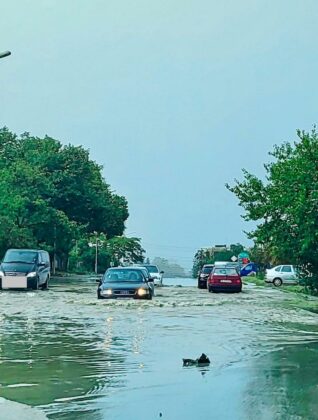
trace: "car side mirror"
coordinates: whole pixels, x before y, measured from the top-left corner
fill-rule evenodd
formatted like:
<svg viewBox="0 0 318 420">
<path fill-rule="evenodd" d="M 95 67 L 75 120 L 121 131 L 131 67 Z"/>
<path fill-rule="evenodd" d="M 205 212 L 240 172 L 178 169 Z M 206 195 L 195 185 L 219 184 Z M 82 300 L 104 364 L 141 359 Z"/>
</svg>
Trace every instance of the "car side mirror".
<svg viewBox="0 0 318 420">
<path fill-rule="evenodd" d="M 98 279 L 94 280 L 97 281 L 95 282 L 101 284 L 102 283 L 102 279 Z"/>
<path fill-rule="evenodd" d="M 148 278 L 148 282 L 154 282 L 154 278 Z"/>
<path fill-rule="evenodd" d="M 160 271 L 160 274 L 164 274 L 164 271 Z"/>
</svg>

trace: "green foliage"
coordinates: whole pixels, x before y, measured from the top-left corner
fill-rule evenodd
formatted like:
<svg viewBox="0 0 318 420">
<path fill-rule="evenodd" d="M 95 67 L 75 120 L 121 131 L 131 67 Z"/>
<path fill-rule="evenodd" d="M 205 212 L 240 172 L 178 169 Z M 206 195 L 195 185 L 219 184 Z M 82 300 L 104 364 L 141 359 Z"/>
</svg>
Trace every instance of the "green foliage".
<svg viewBox="0 0 318 420">
<path fill-rule="evenodd" d="M 58 141 L 47 136 L 43 138 L 33 137 L 28 132 L 19 137 L 11 132 L 6 128 L 2 128 L 0 132 L 0 255 L 9 247 L 40 247 L 46 249 L 52 254 L 54 249 L 59 260 L 65 266 L 70 252 L 74 245 L 74 241 L 86 237 L 95 231 L 105 234 L 109 239 L 123 234 L 128 213 L 126 198 L 117 195 L 113 192 L 103 178 L 101 172 L 102 168 L 89 158 L 89 152 L 80 146 L 63 145 Z"/>
<path fill-rule="evenodd" d="M 128 238 L 124 236 L 117 236 L 107 240 L 106 234 L 100 234 L 91 236 L 75 241 L 74 246 L 71 251 L 69 261 L 69 269 L 72 271 L 81 273 L 92 272 L 95 270 L 96 248 L 96 242 L 98 245 L 97 251 L 98 271 L 101 273 L 111 266 L 124 265 L 128 265 L 136 263 L 142 263 L 144 259 L 144 250 L 141 245 L 139 238 Z"/>
<path fill-rule="evenodd" d="M 267 180 L 263 181 L 243 170 L 244 177 L 243 181 L 235 180 L 235 185 L 226 187 L 238 197 L 240 205 L 245 209 L 244 219 L 257 222 L 257 228 L 248 234 L 249 238 L 253 239 L 257 247 L 270 257 L 270 261 L 276 263 L 292 263 L 307 269 L 311 272 L 308 282 L 313 291 L 318 291 L 318 220 L 317 216 L 318 206 L 318 137 L 315 127 L 311 132 L 297 131 L 298 140 L 292 144 L 287 142 L 279 146 L 275 146 L 273 152 L 270 153 L 273 161 L 265 166 Z"/>
<path fill-rule="evenodd" d="M 245 250 L 244 246 L 238 243 L 236 244 L 231 244 L 228 249 L 224 249 L 217 250 L 214 248 L 208 248 L 200 249 L 195 253 L 192 271 L 193 278 L 197 276 L 203 265 L 208 264 L 213 264 L 217 261 L 231 261 L 231 257 L 234 256 L 238 257 L 241 252 Z"/>
</svg>

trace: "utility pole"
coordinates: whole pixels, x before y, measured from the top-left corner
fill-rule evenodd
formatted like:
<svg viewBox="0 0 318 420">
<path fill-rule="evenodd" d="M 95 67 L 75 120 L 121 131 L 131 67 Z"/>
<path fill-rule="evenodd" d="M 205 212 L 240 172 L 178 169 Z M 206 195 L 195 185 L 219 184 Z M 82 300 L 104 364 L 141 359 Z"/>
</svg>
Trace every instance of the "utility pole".
<svg viewBox="0 0 318 420">
<path fill-rule="evenodd" d="M 104 241 L 98 239 L 98 232 L 95 231 L 94 233 L 96 240 L 95 238 L 95 243 L 91 242 L 88 243 L 88 246 L 92 248 L 93 247 L 95 247 L 95 270 L 94 268 L 95 274 L 98 274 L 98 247 L 103 245 Z"/>
</svg>

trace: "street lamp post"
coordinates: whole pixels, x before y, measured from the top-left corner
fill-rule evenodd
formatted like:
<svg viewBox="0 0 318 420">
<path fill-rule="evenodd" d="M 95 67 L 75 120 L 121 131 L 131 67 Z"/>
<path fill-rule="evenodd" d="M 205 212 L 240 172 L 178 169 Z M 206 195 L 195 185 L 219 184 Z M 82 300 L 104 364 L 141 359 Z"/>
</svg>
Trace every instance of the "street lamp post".
<svg viewBox="0 0 318 420">
<path fill-rule="evenodd" d="M 88 243 L 89 247 L 95 247 L 95 274 L 98 274 L 98 247 L 102 245 L 105 242 L 98 239 L 98 233 L 96 232 L 94 232 L 96 237 L 96 239 L 95 243 L 91 243 L 90 241 L 89 245 Z"/>
<path fill-rule="evenodd" d="M 11 52 L 9 51 L 3 51 L 5 52 L 0 52 L 0 59 L 3 58 L 4 58 L 11 55 Z"/>
<path fill-rule="evenodd" d="M 95 273 L 97 276 L 98 272 L 98 238 L 96 234 L 95 254 Z"/>
</svg>

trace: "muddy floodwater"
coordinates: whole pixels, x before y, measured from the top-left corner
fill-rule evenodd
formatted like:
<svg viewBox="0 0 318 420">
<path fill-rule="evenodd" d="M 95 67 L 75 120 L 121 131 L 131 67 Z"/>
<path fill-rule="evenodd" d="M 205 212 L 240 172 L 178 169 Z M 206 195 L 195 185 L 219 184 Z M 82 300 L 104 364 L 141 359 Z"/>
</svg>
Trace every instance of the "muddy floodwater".
<svg viewBox="0 0 318 420">
<path fill-rule="evenodd" d="M 96 282 L 86 278 L 52 280 L 49 292 L 0 292 L 0 418 L 37 418 L 97 420 L 102 419 L 170 420 L 229 419 L 318 419 L 318 315 L 300 307 L 306 307 L 306 299 L 271 287 L 245 286 L 242 294 L 210 294 L 205 290 L 196 289 L 194 279 L 165 279 L 166 287 L 156 288 L 156 297 L 151 301 L 114 300 L 104 301 L 96 300 Z M 206 367 L 182 367 L 182 358 L 196 358 L 203 352 L 209 356 L 212 365 Z"/>
</svg>

